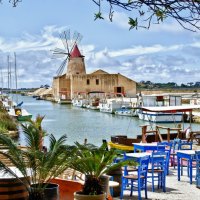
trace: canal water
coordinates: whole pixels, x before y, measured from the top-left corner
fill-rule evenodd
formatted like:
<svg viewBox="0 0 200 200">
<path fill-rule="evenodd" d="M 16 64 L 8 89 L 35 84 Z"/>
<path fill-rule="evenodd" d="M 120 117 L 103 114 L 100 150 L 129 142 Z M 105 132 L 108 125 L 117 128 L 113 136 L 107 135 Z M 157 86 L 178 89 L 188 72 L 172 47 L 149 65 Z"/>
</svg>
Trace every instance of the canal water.
<svg viewBox="0 0 200 200">
<path fill-rule="evenodd" d="M 137 136 L 135 135 L 141 134 L 141 129 L 140 125 L 149 124 L 149 123 L 138 119 L 137 117 L 118 116 L 97 111 L 74 107 L 71 105 L 62 105 L 48 101 L 41 100 L 37 100 L 29 96 L 24 96 L 18 95 L 18 102 L 24 101 L 23 108 L 24 108 L 33 115 L 33 120 L 38 114 L 45 115 L 43 123 L 43 128 L 50 134 L 54 134 L 56 138 L 60 137 L 61 135 L 66 134 L 68 138 L 68 144 L 72 144 L 76 141 L 83 143 L 85 138 L 87 138 L 87 141 L 96 145 L 101 145 L 103 139 L 110 141 L 111 135 L 123 134 L 133 138 Z M 19 142 L 22 146 L 25 144 L 24 138 L 22 132 L 20 135 Z M 200 129 L 200 125 L 192 124 L 193 129 L 196 130 Z M 175 124 L 161 124 L 169 127 L 175 127 Z M 48 136 L 44 142 L 48 147 Z M 185 127 L 189 126 L 185 123 Z M 17 99 L 14 96 L 13 99 Z"/>
</svg>

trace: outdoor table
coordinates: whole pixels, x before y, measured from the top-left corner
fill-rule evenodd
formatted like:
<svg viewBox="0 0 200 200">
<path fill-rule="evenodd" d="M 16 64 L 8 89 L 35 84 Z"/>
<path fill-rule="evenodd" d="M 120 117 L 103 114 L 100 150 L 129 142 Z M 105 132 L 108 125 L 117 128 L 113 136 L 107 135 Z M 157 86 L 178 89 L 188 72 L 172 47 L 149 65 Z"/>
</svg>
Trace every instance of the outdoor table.
<svg viewBox="0 0 200 200">
<path fill-rule="evenodd" d="M 157 150 L 158 146 L 157 147 L 157 143 L 133 143 L 134 148 L 134 152 L 136 152 L 136 150 L 139 150 L 143 152 L 150 150 L 152 151 Z M 161 148 L 165 149 L 165 145 L 159 145 L 159 149 L 163 149 Z"/>
<path fill-rule="evenodd" d="M 189 172 L 190 184 L 192 184 L 192 162 L 195 157 L 195 151 L 193 150 L 178 150 L 177 153 L 177 159 L 178 169 L 177 167 L 178 171 L 178 181 L 180 181 L 180 176 L 181 172 L 180 171 L 181 169 L 180 160 L 183 158 L 187 159 L 189 163 L 190 169 L 189 167 Z"/>
<path fill-rule="evenodd" d="M 126 155 L 126 158 L 131 159 L 133 159 L 138 162 L 140 159 L 141 158 L 146 156 L 150 156 L 153 154 L 149 152 L 142 152 L 138 153 L 126 153 L 125 157 Z"/>
<path fill-rule="evenodd" d="M 150 152 L 142 152 L 138 153 L 126 153 L 125 157 L 126 155 L 126 158 L 131 159 L 133 159 L 138 162 L 141 160 L 139 159 L 146 156 L 150 156 L 150 160 L 152 156 L 152 153 Z M 153 156 L 156 157 L 163 157 L 159 155 L 155 155 L 157 156 Z"/>
</svg>

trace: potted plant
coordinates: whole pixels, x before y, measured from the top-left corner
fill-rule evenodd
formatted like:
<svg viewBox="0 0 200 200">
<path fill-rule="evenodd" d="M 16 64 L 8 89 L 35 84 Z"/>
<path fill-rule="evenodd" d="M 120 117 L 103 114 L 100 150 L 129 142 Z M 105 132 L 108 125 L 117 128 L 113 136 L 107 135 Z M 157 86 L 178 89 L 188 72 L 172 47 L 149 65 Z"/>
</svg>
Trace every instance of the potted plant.
<svg viewBox="0 0 200 200">
<path fill-rule="evenodd" d="M 83 144 L 83 145 L 77 142 L 75 144 L 75 149 L 74 153 L 70 162 L 70 167 L 84 174 L 85 174 L 85 182 L 82 191 L 79 191 L 74 194 L 74 199 L 79 200 L 87 199 L 87 200 L 91 199 L 93 200 L 97 199 L 99 200 L 103 200 L 106 198 L 105 193 L 109 189 L 104 186 L 104 191 L 102 182 L 107 178 L 103 177 L 110 171 L 116 169 L 125 165 L 129 165 L 136 166 L 137 164 L 133 161 L 128 160 L 126 161 L 122 161 L 117 163 L 113 163 L 114 159 L 118 156 L 118 152 L 114 149 L 107 150 L 107 146 L 104 142 L 101 147 L 97 147 L 91 144 Z M 107 182 L 107 186 L 108 188 L 108 184 Z M 106 180 L 109 181 L 109 179 Z"/>
<path fill-rule="evenodd" d="M 7 136 L 0 134 L 0 144 L 4 146 L 8 150 L 0 151 L 0 156 L 2 156 L 14 166 L 18 170 L 14 170 L 8 166 L 5 160 L 0 159 L 0 171 L 10 175 L 15 178 L 19 181 L 22 182 L 25 188 L 29 192 L 28 199 L 30 200 L 59 199 L 55 196 L 58 194 L 58 185 L 54 185 L 50 184 L 50 180 L 55 177 L 62 173 L 69 165 L 68 160 L 68 156 L 67 151 L 68 147 L 69 146 L 65 145 L 66 139 L 66 135 L 61 136 L 58 140 L 51 134 L 49 137 L 49 142 L 50 144 L 47 152 L 41 151 L 41 139 L 43 139 L 44 133 L 41 127 L 41 123 L 43 118 L 42 116 L 39 120 L 37 118 L 34 123 L 32 122 L 28 124 L 22 125 L 23 130 L 25 137 L 26 145 L 27 143 L 26 149 L 20 148 L 12 139 Z M 19 170 L 20 174 L 16 172 Z M 51 193 L 48 191 L 54 191 Z M 20 178 L 23 177 L 23 179 Z"/>
</svg>

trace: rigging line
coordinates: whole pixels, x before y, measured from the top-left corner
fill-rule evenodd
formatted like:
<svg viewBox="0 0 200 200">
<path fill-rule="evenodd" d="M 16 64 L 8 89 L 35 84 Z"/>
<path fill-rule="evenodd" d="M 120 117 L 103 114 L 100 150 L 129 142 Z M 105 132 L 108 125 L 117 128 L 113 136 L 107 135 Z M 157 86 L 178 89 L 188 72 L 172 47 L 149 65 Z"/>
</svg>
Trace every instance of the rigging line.
<svg viewBox="0 0 200 200">
<path fill-rule="evenodd" d="M 126 135 L 127 135 L 131 122 L 131 116 L 130 119 L 127 130 L 126 131 Z"/>
</svg>

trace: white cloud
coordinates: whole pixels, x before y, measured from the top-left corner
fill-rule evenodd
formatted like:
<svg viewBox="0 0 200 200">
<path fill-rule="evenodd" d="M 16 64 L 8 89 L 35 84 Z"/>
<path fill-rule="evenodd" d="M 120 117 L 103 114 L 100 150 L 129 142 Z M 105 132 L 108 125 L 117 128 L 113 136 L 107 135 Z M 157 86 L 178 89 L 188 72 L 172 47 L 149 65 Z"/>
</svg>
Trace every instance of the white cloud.
<svg viewBox="0 0 200 200">
<path fill-rule="evenodd" d="M 161 45 L 161 44 L 131 46 L 127 48 L 115 50 L 116 49 L 111 50 L 107 48 L 97 51 L 94 44 L 87 44 L 83 46 L 80 46 L 82 53 L 85 57 L 87 73 L 89 73 L 97 69 L 102 69 L 111 73 L 121 73 L 137 81 L 146 80 L 150 80 L 153 82 L 166 82 L 173 81 L 178 83 L 182 82 L 199 81 L 200 73 L 200 44 L 198 38 L 198 34 L 192 43 L 185 44 Z M 52 59 L 52 52 L 49 50 L 56 48 L 54 47 L 65 48 L 59 38 L 59 33 L 66 29 L 66 27 L 47 26 L 37 35 L 33 35 L 26 33 L 23 34 L 20 39 L 16 38 L 11 40 L 6 40 L 0 36 L 0 59 L 4 74 L 7 74 L 7 55 L 10 50 L 17 52 L 17 63 L 19 87 L 38 87 L 45 84 L 51 84 L 54 76 L 62 61 L 62 59 Z M 11 52 L 10 55 L 13 60 L 13 56 Z M 12 68 L 13 66 L 13 61 L 12 62 Z"/>
<path fill-rule="evenodd" d="M 178 45 L 164 46 L 157 44 L 147 47 L 149 46 L 135 46 L 131 48 L 123 49 L 121 49 L 117 51 L 109 51 L 109 55 L 112 57 L 127 56 L 133 56 L 138 55 L 151 54 L 155 53 L 168 52 L 182 49 L 185 46 L 181 45 Z"/>
</svg>

